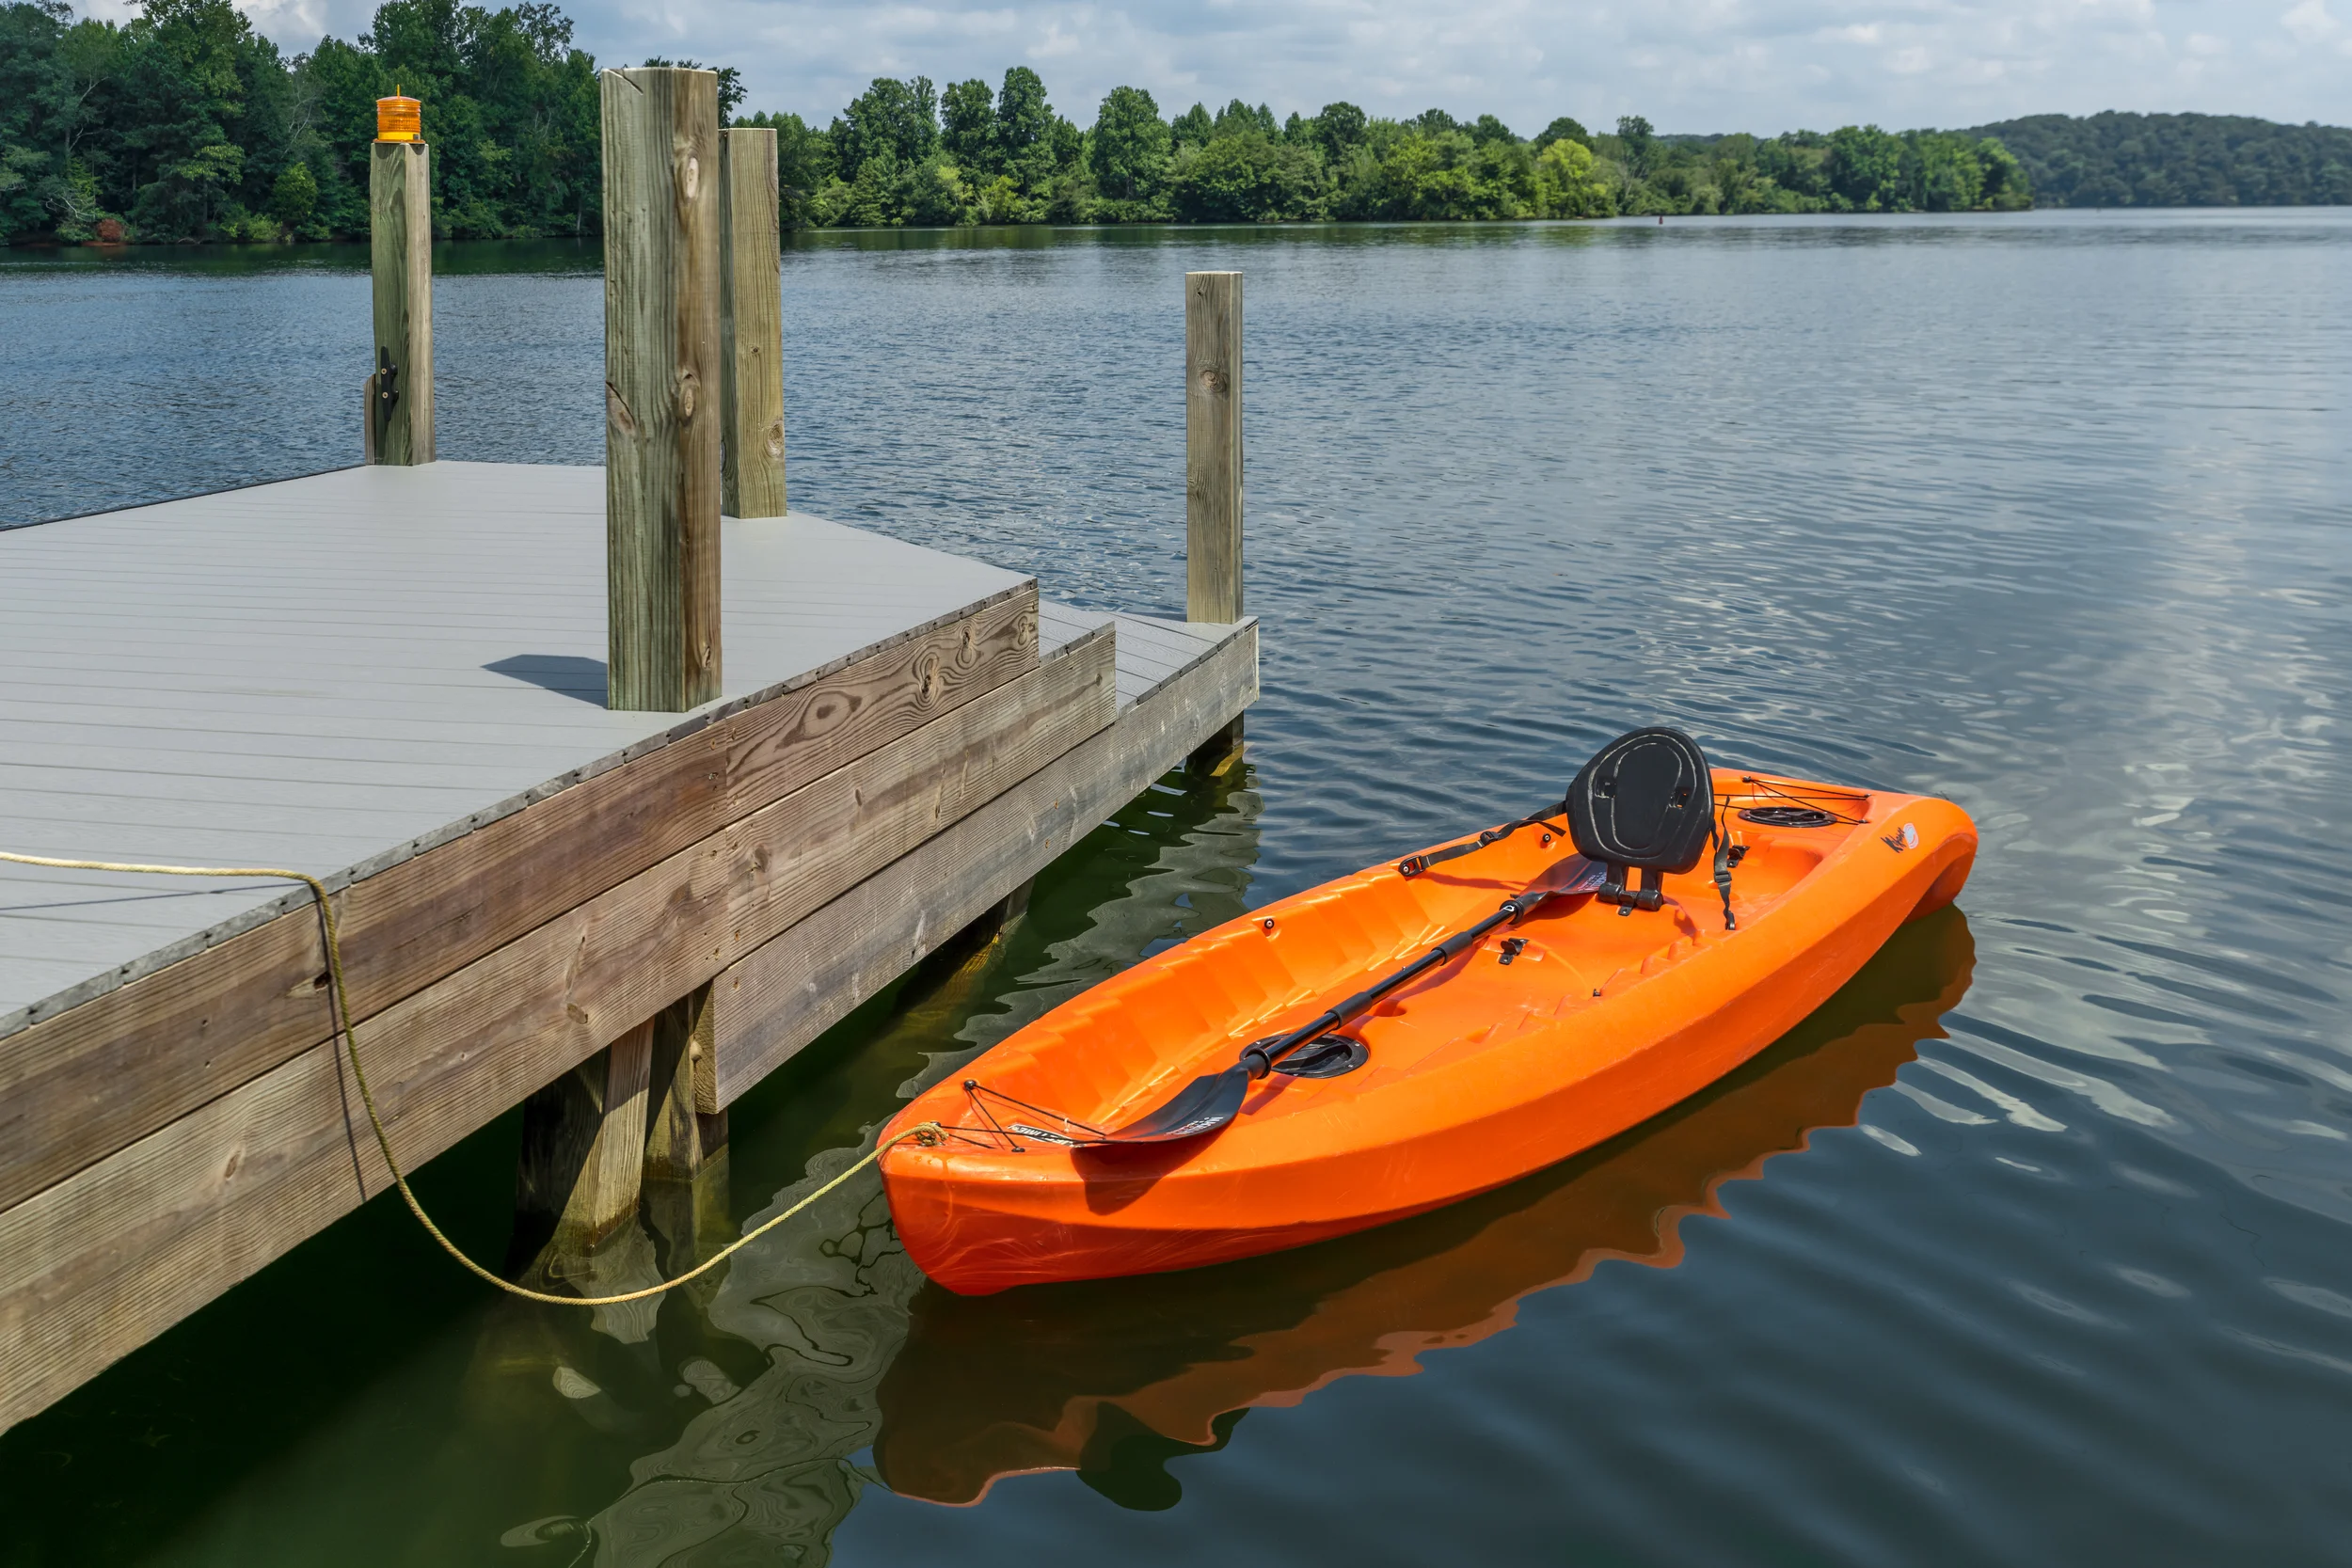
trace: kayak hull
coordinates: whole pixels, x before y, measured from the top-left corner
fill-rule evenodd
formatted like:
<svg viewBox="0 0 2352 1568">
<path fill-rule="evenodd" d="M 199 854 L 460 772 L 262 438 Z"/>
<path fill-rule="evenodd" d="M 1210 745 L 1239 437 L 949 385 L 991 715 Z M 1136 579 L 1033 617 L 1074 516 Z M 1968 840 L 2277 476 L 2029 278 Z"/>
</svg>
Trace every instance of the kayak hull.
<svg viewBox="0 0 2352 1568">
<path fill-rule="evenodd" d="M 1070 1148 L 1016 1129 L 1057 1127 L 1048 1111 L 1089 1126 L 1121 1126 L 1200 1074 L 1229 1067 L 1248 1042 L 1295 1024 L 1480 917 L 1526 885 L 1569 884 L 1585 863 L 1533 830 L 1407 879 L 1389 864 L 1292 896 L 1127 971 L 1036 1022 L 905 1108 L 884 1135 L 936 1121 L 949 1137 L 892 1147 L 882 1164 L 894 1222 L 914 1262 L 950 1291 L 981 1295 L 1022 1284 L 1174 1271 L 1293 1247 L 1405 1218 L 1499 1186 L 1597 1145 L 1676 1104 L 1746 1061 L 1823 1003 L 1906 921 L 1950 902 L 1964 883 L 1978 842 L 1968 816 L 1949 802 L 1717 770 L 1716 790 L 1734 803 L 1805 798 L 1848 819 L 1825 830 L 1730 822 L 1747 855 L 1733 881 L 1739 928 L 1728 931 L 1707 870 L 1668 879 L 1666 907 L 1623 914 L 1582 895 L 1561 898 L 1387 1000 L 1349 1029 L 1369 1048 L 1367 1067 L 1337 1079 L 1262 1079 L 1231 1127 L 1189 1142 L 1125 1148 Z M 1503 941 L 1526 943 L 1505 965 Z M 1003 1112 L 1014 1101 L 1041 1114 Z"/>
</svg>

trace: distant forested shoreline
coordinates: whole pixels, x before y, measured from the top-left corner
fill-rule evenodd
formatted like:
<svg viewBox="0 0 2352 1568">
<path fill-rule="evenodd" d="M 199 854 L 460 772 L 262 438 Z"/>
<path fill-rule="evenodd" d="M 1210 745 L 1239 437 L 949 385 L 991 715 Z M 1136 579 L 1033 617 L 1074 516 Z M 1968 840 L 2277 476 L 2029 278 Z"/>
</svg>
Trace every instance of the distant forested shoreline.
<svg viewBox="0 0 2352 1568">
<path fill-rule="evenodd" d="M 2285 124 L 2250 118 L 2191 114 L 2150 115 L 2107 112 L 2078 119 L 2060 115 L 2035 116 L 1979 127 L 1966 135 L 1997 138 L 2022 162 L 2030 177 L 2038 205 L 2089 207 L 2352 204 L 2352 129 L 2316 124 Z"/>
<path fill-rule="evenodd" d="M 1168 114 L 1140 87 L 1114 87 L 1081 123 L 1055 109 L 1037 71 L 1015 66 L 996 82 L 879 79 L 821 125 L 792 111 L 744 115 L 737 72 L 721 69 L 722 115 L 778 130 L 787 222 L 808 227 L 1511 219 L 1763 213 L 2008 211 L 2036 204 L 2352 200 L 2352 131 L 2200 116 L 2039 117 L 1963 132 L 1852 127 L 1771 136 L 1661 135 L 1637 115 L 1597 132 L 1564 115 L 1526 136 L 1490 114 L 1381 119 L 1343 102 L 1282 118 L 1241 100 Z M 145 0 L 127 24 L 77 17 L 63 0 L 0 3 L 0 238 L 14 243 L 324 240 L 363 235 L 374 101 L 399 87 L 422 101 L 424 135 L 435 148 L 435 232 L 450 239 L 583 235 L 600 232 L 597 67 L 553 0 L 490 10 L 448 0 L 387 0 L 365 33 L 287 58 L 227 0 Z"/>
<path fill-rule="evenodd" d="M 1085 130 L 1052 110 L 1036 72 L 1016 66 L 994 90 L 980 78 L 934 88 L 927 79 L 878 80 L 821 130 L 793 114 L 755 114 L 743 122 L 776 127 L 791 222 L 817 227 L 1020 223 L 1463 221 L 1690 214 L 2009 210 L 2032 204 L 2024 168 L 1996 140 L 1929 130 L 1890 134 L 1872 125 L 1762 138 L 1661 136 L 1642 116 L 1621 117 L 1613 132 L 1594 133 L 1565 115 L 1525 138 L 1490 113 L 1465 121 L 1438 107 L 1403 120 L 1376 118 L 1343 101 L 1278 121 L 1270 107 L 1234 100 L 1213 115 L 1201 103 L 1168 119 L 1144 88 L 1114 87 Z"/>
</svg>

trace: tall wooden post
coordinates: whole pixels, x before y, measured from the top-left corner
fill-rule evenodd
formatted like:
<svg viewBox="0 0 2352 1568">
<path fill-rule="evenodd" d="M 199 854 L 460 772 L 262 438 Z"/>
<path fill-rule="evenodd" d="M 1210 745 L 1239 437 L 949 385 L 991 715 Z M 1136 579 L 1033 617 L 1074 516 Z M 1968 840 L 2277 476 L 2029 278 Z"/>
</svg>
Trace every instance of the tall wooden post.
<svg viewBox="0 0 2352 1568">
<path fill-rule="evenodd" d="M 607 461 L 609 629 L 608 706 L 617 709 L 680 711 L 717 698 L 721 693 L 720 547 L 722 393 L 719 132 L 716 72 L 674 67 L 603 71 L 600 78 L 606 275 Z"/>
<path fill-rule="evenodd" d="M 435 461 L 434 388 L 431 281 L 430 155 L 425 142 L 379 140 L 372 144 L 370 202 L 374 369 L 369 383 L 366 462 L 412 466 Z"/>
<path fill-rule="evenodd" d="M 779 178 L 776 131 L 768 127 L 736 127 L 721 132 L 721 261 L 723 280 L 721 313 L 723 424 L 723 510 L 738 518 L 779 516 L 787 512 L 785 414 L 778 360 L 781 334 Z"/>
<path fill-rule="evenodd" d="M 1243 276 L 1237 272 L 1198 272 L 1185 275 L 1187 563 L 1187 620 L 1228 623 L 1242 619 L 1243 453 L 1242 434 Z"/>
<path fill-rule="evenodd" d="M 1186 619 L 1228 624 L 1243 619 L 1243 291 L 1240 272 L 1194 272 L 1185 277 L 1187 580 Z M 1244 724 L 1238 714 L 1198 747 L 1187 762 L 1194 773 L 1220 774 L 1229 770 L 1239 758 Z"/>
</svg>

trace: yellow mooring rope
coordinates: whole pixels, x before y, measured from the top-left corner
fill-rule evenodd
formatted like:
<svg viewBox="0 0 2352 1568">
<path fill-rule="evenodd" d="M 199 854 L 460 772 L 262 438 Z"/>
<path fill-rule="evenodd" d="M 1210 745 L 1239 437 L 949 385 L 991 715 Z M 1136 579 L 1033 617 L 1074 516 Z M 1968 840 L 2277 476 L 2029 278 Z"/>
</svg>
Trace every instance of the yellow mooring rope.
<svg viewBox="0 0 2352 1568">
<path fill-rule="evenodd" d="M 438 1245 L 469 1273 L 508 1294 L 545 1304 L 585 1308 L 617 1306 L 660 1295 L 711 1270 L 742 1248 L 831 1194 L 903 1140 L 944 1136 L 945 1130 L 933 1121 L 910 1128 L 884 1142 L 785 1212 L 767 1220 L 683 1275 L 635 1291 L 601 1297 L 563 1296 L 517 1286 L 478 1264 L 447 1237 L 421 1206 L 397 1161 L 361 1065 L 344 986 L 336 919 L 326 889 L 319 879 L 304 872 L 277 868 L 184 866 L 54 858 L 0 851 L 0 861 L 47 867 L 124 873 L 225 878 L 261 878 L 301 882 L 310 889 L 322 916 L 335 1016 L 359 1093 L 385 1163 L 406 1207 Z"/>
</svg>

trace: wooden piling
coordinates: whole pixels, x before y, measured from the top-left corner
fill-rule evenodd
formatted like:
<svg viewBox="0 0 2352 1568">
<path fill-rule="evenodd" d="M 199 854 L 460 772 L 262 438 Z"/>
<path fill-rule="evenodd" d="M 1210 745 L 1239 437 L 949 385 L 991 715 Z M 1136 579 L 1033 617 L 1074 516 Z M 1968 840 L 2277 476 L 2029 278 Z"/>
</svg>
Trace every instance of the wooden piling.
<svg viewBox="0 0 2352 1568">
<path fill-rule="evenodd" d="M 713 1042 L 713 988 L 707 983 L 663 1011 L 655 1022 L 652 1084 L 653 1107 L 644 1163 L 644 1216 L 661 1253 L 660 1267 L 667 1277 L 684 1274 L 714 1254 L 735 1237 L 728 1186 L 727 1113 L 703 1114 L 697 1110 L 697 1084 L 708 1072 Z M 723 1274 L 713 1274 L 685 1288 L 691 1297 L 707 1305 L 723 1283 Z"/>
<path fill-rule="evenodd" d="M 1187 565 L 1187 620 L 1230 623 L 1242 620 L 1243 471 L 1242 414 L 1243 317 L 1242 275 L 1237 272 L 1198 272 L 1185 275 Z"/>
<path fill-rule="evenodd" d="M 530 1228 L 548 1238 L 540 1256 L 570 1256 L 595 1247 L 636 1216 L 642 1189 L 656 1022 L 648 1020 L 525 1101 L 524 1132 L 517 1180 L 518 1231 Z"/>
<path fill-rule="evenodd" d="M 1243 619 L 1243 448 L 1242 430 L 1243 291 L 1240 272 L 1195 272 L 1185 278 L 1187 568 L 1187 620 L 1231 624 Z M 1188 769 L 1202 776 L 1225 773 L 1238 761 L 1243 742 L 1243 721 L 1237 714 L 1187 757 Z"/>
<path fill-rule="evenodd" d="M 366 462 L 405 466 L 435 461 L 434 388 L 431 284 L 430 154 L 426 143 L 378 141 L 372 143 L 370 201 L 373 341 L 373 372 L 369 379 L 369 420 L 363 448 Z"/>
<path fill-rule="evenodd" d="M 648 1180 L 691 1181 L 725 1149 L 727 1118 L 723 1109 L 708 1115 L 697 1112 L 697 1078 L 707 1074 L 712 1043 L 712 988 L 707 982 L 656 1019 L 652 1078 L 654 1105 L 645 1148 L 644 1168 Z"/>
<path fill-rule="evenodd" d="M 739 126 L 720 133 L 723 411 L 723 510 L 735 517 L 775 517 L 787 512 L 785 414 L 779 367 L 781 323 L 778 153 L 774 129 Z"/>
<path fill-rule="evenodd" d="M 722 391 L 719 130 L 716 72 L 673 67 L 604 71 L 600 76 L 606 273 L 607 467 L 609 633 L 608 707 L 678 712 L 716 698 L 721 692 L 720 549 Z"/>
</svg>

